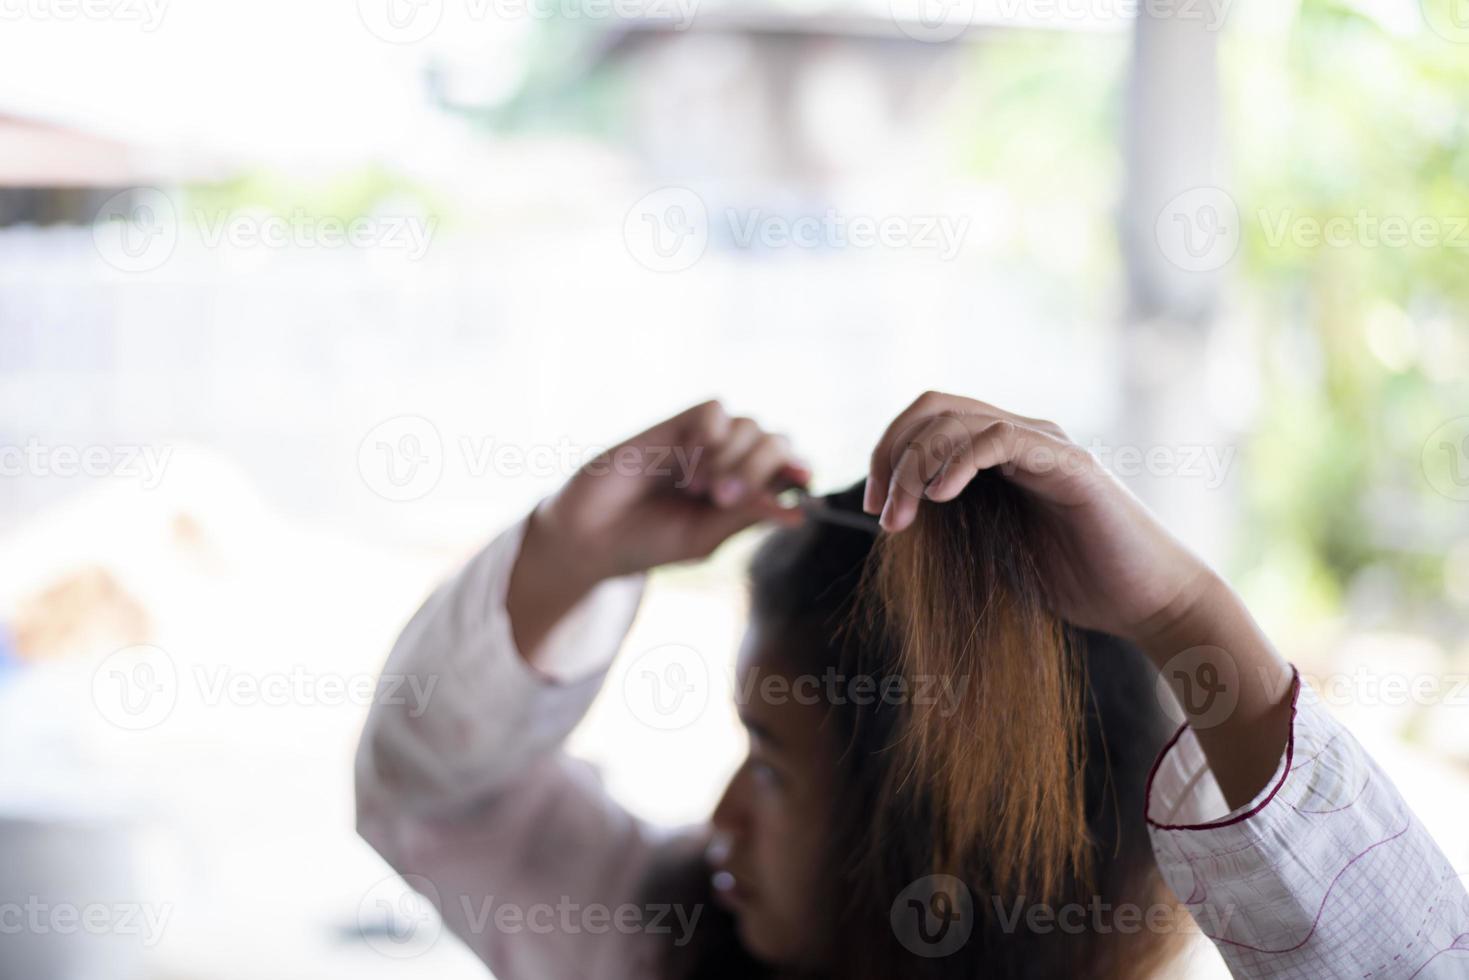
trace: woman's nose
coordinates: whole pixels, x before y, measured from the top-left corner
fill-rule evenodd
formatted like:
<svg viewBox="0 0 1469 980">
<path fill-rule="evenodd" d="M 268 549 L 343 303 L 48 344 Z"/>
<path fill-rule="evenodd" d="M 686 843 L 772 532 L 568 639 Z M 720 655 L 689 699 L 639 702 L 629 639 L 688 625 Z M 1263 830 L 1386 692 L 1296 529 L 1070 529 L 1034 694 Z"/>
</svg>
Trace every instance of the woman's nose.
<svg viewBox="0 0 1469 980">
<path fill-rule="evenodd" d="M 746 812 L 744 786 L 745 767 L 743 765 L 731 780 L 713 812 L 711 821 L 719 837 L 729 838 L 739 834 L 746 821 Z"/>
</svg>

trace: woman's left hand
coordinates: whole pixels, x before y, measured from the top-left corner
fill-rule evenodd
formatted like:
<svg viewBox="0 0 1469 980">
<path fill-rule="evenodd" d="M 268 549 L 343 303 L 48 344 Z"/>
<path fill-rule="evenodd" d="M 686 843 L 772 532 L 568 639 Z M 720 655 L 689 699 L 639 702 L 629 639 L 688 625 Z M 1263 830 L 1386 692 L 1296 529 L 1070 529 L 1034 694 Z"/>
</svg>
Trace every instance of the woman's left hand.
<svg viewBox="0 0 1469 980">
<path fill-rule="evenodd" d="M 931 392 L 921 396 L 892 422 L 873 452 L 864 505 L 891 534 L 911 526 L 920 508 L 954 500 L 979 471 L 997 467 L 1006 478 L 1033 495 L 1047 528 L 1045 551 L 1038 557 L 1060 619 L 1133 641 L 1148 655 L 1173 690 L 1186 719 L 1194 727 L 1221 790 L 1232 807 L 1248 802 L 1262 789 L 1282 756 L 1290 726 L 1290 671 L 1229 585 L 1178 540 L 1088 452 L 1068 439 L 1055 423 L 1023 417 L 972 399 Z M 1214 688 L 1228 697 L 1220 703 L 1212 697 L 1196 709 L 1189 693 L 1191 682 L 1205 683 L 1200 670 L 1228 680 Z"/>
<path fill-rule="evenodd" d="M 980 401 L 928 391 L 895 418 L 873 451 L 863 508 L 880 516 L 883 529 L 897 533 L 911 525 L 923 500 L 938 503 L 954 500 L 980 470 L 998 467 L 1007 479 L 1034 496 L 1050 533 L 1051 553 L 1041 555 L 1042 570 L 1053 587 L 1057 615 L 1071 623 L 1139 641 L 1185 611 L 1218 582 L 1207 565 L 1175 538 L 1090 452 L 1072 442 L 1056 423 L 1017 415 Z"/>
</svg>

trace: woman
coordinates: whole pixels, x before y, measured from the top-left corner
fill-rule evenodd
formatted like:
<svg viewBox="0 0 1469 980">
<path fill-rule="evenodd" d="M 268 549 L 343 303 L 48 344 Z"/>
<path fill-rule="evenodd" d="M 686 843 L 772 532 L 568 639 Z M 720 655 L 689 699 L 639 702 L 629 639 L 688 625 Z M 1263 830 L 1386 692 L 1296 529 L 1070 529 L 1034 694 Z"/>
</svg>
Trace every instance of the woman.
<svg viewBox="0 0 1469 980">
<path fill-rule="evenodd" d="M 1176 900 L 1215 942 L 1235 977 L 1460 976 L 1469 966 L 1469 899 L 1452 869 L 1385 777 L 1273 650 L 1236 595 L 1057 427 L 964 398 L 928 392 L 895 419 L 875 446 L 859 509 L 881 522 L 875 535 L 778 503 L 775 492 L 811 478 L 784 440 L 707 402 L 629 440 L 586 468 L 435 593 L 402 633 L 387 671 L 441 681 L 421 715 L 382 699 L 370 716 L 357 761 L 360 833 L 438 906 L 446 922 L 500 977 L 791 976 L 1145 976 L 1168 955 L 1181 920 L 1166 914 Z M 741 711 L 751 750 L 712 817 L 712 831 L 659 835 L 615 806 L 584 768 L 556 751 L 592 699 L 636 609 L 647 569 L 706 555 L 735 532 L 764 520 L 780 525 L 754 560 L 752 621 L 740 659 Z M 1144 773 L 1161 741 L 1154 680 L 1171 685 L 1186 720 Z M 832 673 L 845 680 L 812 698 L 770 697 L 772 677 L 785 692 Z M 920 702 L 923 679 L 943 680 L 958 697 Z M 669 474 L 668 459 L 695 460 L 692 474 Z M 855 490 L 826 504 L 856 513 Z"/>
</svg>

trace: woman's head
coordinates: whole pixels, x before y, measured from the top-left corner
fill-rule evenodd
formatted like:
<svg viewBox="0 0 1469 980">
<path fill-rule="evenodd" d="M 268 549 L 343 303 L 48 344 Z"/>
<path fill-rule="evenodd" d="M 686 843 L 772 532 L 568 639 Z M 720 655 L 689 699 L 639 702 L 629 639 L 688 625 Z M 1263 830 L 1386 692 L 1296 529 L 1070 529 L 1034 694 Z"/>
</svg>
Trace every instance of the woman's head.
<svg viewBox="0 0 1469 980">
<path fill-rule="evenodd" d="M 1050 616 L 1033 555 L 1048 543 L 1025 495 L 998 477 L 980 476 L 957 502 L 924 508 L 919 524 L 900 535 L 880 536 L 818 520 L 772 533 L 751 564 L 751 624 L 740 655 L 736 700 L 752 746 L 714 815 L 716 838 L 710 853 L 716 893 L 731 910 L 744 949 L 766 964 L 845 975 L 976 976 L 1113 975 L 1123 954 L 1135 965 L 1166 938 L 1085 930 L 1039 935 L 1011 914 L 1022 904 L 1155 902 L 1158 885 L 1142 820 L 1143 780 L 1166 729 L 1141 655 L 1113 638 L 1071 630 Z M 837 508 L 860 511 L 861 484 L 828 499 Z"/>
</svg>

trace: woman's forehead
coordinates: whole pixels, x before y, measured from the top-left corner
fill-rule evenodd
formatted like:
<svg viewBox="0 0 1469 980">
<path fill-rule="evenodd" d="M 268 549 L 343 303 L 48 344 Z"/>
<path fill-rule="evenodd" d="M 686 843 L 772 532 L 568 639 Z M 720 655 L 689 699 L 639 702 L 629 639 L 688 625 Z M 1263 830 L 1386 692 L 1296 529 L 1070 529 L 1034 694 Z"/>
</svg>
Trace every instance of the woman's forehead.
<svg viewBox="0 0 1469 980">
<path fill-rule="evenodd" d="M 752 625 L 745 635 L 737 662 L 734 692 L 735 706 L 747 728 L 783 748 L 797 752 L 812 752 L 819 746 L 821 725 L 829 706 L 823 669 L 818 665 L 819 658 L 812 658 L 810 666 L 800 665 L 801 658 L 792 653 L 786 638 Z"/>
</svg>

